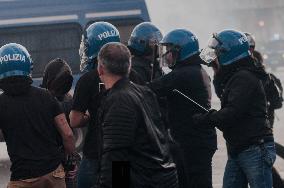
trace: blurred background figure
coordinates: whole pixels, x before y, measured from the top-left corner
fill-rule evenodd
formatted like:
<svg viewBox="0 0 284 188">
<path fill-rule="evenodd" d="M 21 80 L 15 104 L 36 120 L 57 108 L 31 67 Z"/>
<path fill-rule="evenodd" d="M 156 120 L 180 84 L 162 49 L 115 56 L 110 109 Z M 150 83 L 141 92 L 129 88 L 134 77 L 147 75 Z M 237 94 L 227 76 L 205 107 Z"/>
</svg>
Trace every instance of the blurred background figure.
<svg viewBox="0 0 284 188">
<path fill-rule="evenodd" d="M 261 53 L 256 50 L 255 49 L 255 41 L 254 36 L 249 33 L 245 33 L 248 39 L 249 46 L 251 54 L 255 64 L 258 69 L 258 70 L 263 72 L 261 79 L 263 83 L 264 89 L 266 94 L 267 102 L 267 109 L 268 117 L 271 128 L 273 128 L 275 117 L 275 110 L 278 109 L 282 108 L 283 98 L 283 88 L 280 79 L 279 79 L 272 73 L 267 72 L 265 68 L 264 61 L 264 60 Z M 276 169 L 275 167 L 272 168 L 273 186 L 275 188 L 282 188 L 284 187 L 284 183 L 280 175 Z M 276 152 L 278 155 L 284 152 L 284 148 L 280 144 L 276 143 Z M 280 155 L 281 158 L 284 158 L 284 156 Z"/>
</svg>

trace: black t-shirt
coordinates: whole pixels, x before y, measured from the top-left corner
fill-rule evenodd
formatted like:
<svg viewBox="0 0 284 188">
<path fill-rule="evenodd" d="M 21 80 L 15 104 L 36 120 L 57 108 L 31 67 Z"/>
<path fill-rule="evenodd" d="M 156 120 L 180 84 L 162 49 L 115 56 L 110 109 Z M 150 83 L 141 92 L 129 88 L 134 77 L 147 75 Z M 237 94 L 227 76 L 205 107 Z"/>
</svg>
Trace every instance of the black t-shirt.
<svg viewBox="0 0 284 188">
<path fill-rule="evenodd" d="M 80 77 L 75 88 L 73 99 L 74 99 L 73 103 L 72 110 L 74 110 L 85 113 L 88 110 L 90 114 L 90 122 L 88 126 L 88 129 L 87 134 L 85 140 L 83 151 L 84 154 L 87 158 L 96 159 L 98 158 L 98 149 L 99 145 L 98 132 L 98 128 L 95 124 L 95 118 L 100 102 L 100 84 L 99 86 L 100 80 L 99 76 L 96 69 L 86 72 L 86 73 Z"/>
<path fill-rule="evenodd" d="M 9 96 L 5 94 L 0 94 L 0 129 L 2 129 L 7 146 L 8 153 L 12 162 L 11 171 L 11 180 L 16 180 L 37 177 L 41 176 L 55 170 L 62 160 L 64 153 L 61 144 L 57 141 L 58 132 L 55 126 L 54 117 L 62 113 L 60 106 L 57 101 L 47 90 L 38 88 L 31 86 L 29 90 L 24 94 L 17 96 Z"/>
</svg>

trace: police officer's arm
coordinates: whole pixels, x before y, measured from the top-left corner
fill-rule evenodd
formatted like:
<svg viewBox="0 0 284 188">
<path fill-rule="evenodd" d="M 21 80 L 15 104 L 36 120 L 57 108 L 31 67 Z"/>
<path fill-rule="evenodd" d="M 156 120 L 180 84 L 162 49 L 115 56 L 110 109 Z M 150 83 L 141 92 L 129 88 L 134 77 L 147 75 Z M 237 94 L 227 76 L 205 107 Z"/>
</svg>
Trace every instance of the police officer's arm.
<svg viewBox="0 0 284 188">
<path fill-rule="evenodd" d="M 92 94 L 92 84 L 96 84 L 92 82 L 94 81 L 90 79 L 89 74 L 84 74 L 78 81 L 76 85 L 73 98 L 73 102 L 72 109 L 69 116 L 70 120 L 70 123 L 71 127 L 75 128 L 82 127 L 86 126 L 90 118 L 88 117 L 90 117 L 88 113 L 86 113 L 87 109 L 88 109 Z"/>
<path fill-rule="evenodd" d="M 48 93 L 49 94 L 48 107 L 52 116 L 54 120 L 54 124 L 56 128 L 61 136 L 63 141 L 63 145 L 66 153 L 70 154 L 74 152 L 75 148 L 74 136 L 72 131 L 68 123 L 65 115 L 60 104 L 58 102 L 53 96 Z"/>
<path fill-rule="evenodd" d="M 67 120 L 64 113 L 58 115 L 54 118 L 56 127 L 62 138 L 65 151 L 67 154 L 71 154 L 75 151 L 75 147 L 74 136 L 72 131 L 68 124 Z"/>
<path fill-rule="evenodd" d="M 213 123 L 217 125 L 217 127 L 221 129 L 221 130 L 225 127 L 232 125 L 232 122 L 236 122 L 239 121 L 250 106 L 254 96 L 253 95 L 254 92 L 257 88 L 257 83 L 255 80 L 249 79 L 241 74 L 234 77 L 230 84 L 230 90 L 228 94 L 228 101 L 227 101 L 225 106 L 220 110 L 211 114 L 210 119 Z"/>
<path fill-rule="evenodd" d="M 159 97 L 165 97 L 171 94 L 173 90 L 174 89 L 175 89 L 174 83 L 176 83 L 175 80 L 176 79 L 175 72 L 171 72 L 159 78 L 155 79 L 151 82 L 147 84 L 156 94 Z"/>
<path fill-rule="evenodd" d="M 112 102 L 110 107 L 105 116 L 103 123 L 103 148 L 101 162 L 101 167 L 100 184 L 104 187 L 111 187 L 112 183 L 112 161 L 128 161 L 128 152 L 129 148 L 133 145 L 135 136 L 135 132 L 137 125 L 137 108 L 134 103 L 130 101 L 132 99 L 128 99 L 120 97 Z"/>
<path fill-rule="evenodd" d="M 73 128 L 78 128 L 86 126 L 89 121 L 90 117 L 88 113 L 84 113 L 79 111 L 73 110 L 72 109 L 69 116 L 70 120 L 70 126 Z"/>
</svg>

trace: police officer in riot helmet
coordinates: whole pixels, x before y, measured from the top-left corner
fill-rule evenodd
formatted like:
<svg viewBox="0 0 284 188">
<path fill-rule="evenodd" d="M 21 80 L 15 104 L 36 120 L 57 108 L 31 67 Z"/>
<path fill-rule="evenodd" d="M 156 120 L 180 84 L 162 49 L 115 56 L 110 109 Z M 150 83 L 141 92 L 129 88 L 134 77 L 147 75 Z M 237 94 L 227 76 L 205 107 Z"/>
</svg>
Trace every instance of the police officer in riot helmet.
<svg viewBox="0 0 284 188">
<path fill-rule="evenodd" d="M 210 108 L 211 102 L 211 94 L 210 79 L 208 75 L 201 65 L 203 63 L 199 56 L 199 45 L 197 37 L 191 32 L 185 29 L 175 29 L 164 36 L 160 43 L 160 54 L 161 64 L 166 65 L 173 70 L 171 72 L 157 79 L 154 79 L 148 86 L 155 91 L 158 97 L 166 97 L 168 105 L 168 115 L 171 134 L 176 144 L 177 150 L 174 154 L 175 161 L 177 164 L 180 188 L 201 187 L 212 187 L 212 168 L 211 164 L 213 155 L 217 147 L 216 132 L 214 127 L 205 130 L 197 126 L 193 126 L 192 115 L 203 112 L 199 107 L 188 101 L 182 95 L 172 92 L 175 88 L 196 101 L 206 108 Z"/>
<path fill-rule="evenodd" d="M 105 22 L 97 22 L 90 25 L 84 32 L 79 51 L 81 62 L 80 69 L 85 73 L 81 76 L 76 85 L 73 98 L 73 105 L 70 114 L 70 121 L 71 127 L 76 128 L 87 126 L 88 128 L 83 149 L 83 159 L 82 159 L 78 174 L 78 188 L 88 188 L 93 186 L 96 182 L 98 167 L 98 151 L 99 143 L 97 142 L 99 129 L 95 124 L 95 118 L 100 101 L 100 89 L 102 89 L 100 80 L 96 69 L 97 63 L 97 56 L 99 51 L 103 45 L 109 42 L 119 42 L 120 38 L 118 30 L 112 24 Z"/>
<path fill-rule="evenodd" d="M 84 32 L 79 51 L 81 62 L 80 68 L 83 74 L 78 81 L 74 92 L 72 109 L 70 113 L 70 121 L 71 127 L 76 128 L 88 126 L 88 130 L 85 139 L 83 150 L 83 158 L 79 169 L 78 178 L 78 188 L 88 188 L 93 186 L 96 182 L 98 167 L 98 161 L 99 155 L 98 150 L 100 146 L 98 135 L 99 129 L 95 123 L 95 119 L 100 103 L 102 94 L 101 90 L 105 90 L 96 69 L 97 65 L 97 57 L 100 50 L 104 44 L 111 42 L 120 42 L 120 37 L 119 32 L 115 26 L 107 22 L 95 22 L 89 26 Z M 130 73 L 130 79 L 136 83 L 140 83 L 136 75 Z"/>
<path fill-rule="evenodd" d="M 144 82 L 149 82 L 153 79 L 157 77 L 161 76 L 162 72 L 159 66 L 159 62 L 157 61 L 158 53 L 158 49 L 157 47 L 159 42 L 163 37 L 160 30 L 156 26 L 149 22 L 144 22 L 139 24 L 134 28 L 128 41 L 128 47 L 133 55 L 132 60 L 132 69 L 137 72 Z"/>
<path fill-rule="evenodd" d="M 252 58 L 254 59 L 255 66 L 258 71 L 263 73 L 261 77 L 261 80 L 263 84 L 266 95 L 267 103 L 267 112 L 268 118 L 271 128 L 273 128 L 274 121 L 275 115 L 275 111 L 276 109 L 280 109 L 282 107 L 283 99 L 283 90 L 281 82 L 273 73 L 269 73 L 266 71 L 261 53 L 256 50 L 255 49 L 255 40 L 253 36 L 249 33 L 246 32 L 245 35 L 247 36 L 250 49 Z M 273 186 L 275 188 L 282 188 L 284 187 L 284 183 L 280 175 L 275 167 L 272 168 Z M 277 150 L 283 150 L 283 146 L 279 145 L 281 144 L 276 143 L 276 151 L 278 155 L 279 151 Z"/>
<path fill-rule="evenodd" d="M 221 101 L 221 108 L 219 111 L 213 110 L 205 114 L 194 115 L 194 120 L 205 126 L 212 125 L 221 130 L 226 141 L 228 153 L 228 159 L 223 180 L 223 188 L 238 188 L 247 187 L 247 180 L 251 188 L 272 187 L 272 176 L 271 169 L 276 157 L 275 152 L 273 134 L 268 122 L 267 113 L 265 92 L 261 81 L 259 72 L 254 70 L 254 63 L 250 53 L 248 39 L 243 33 L 233 30 L 225 30 L 213 35 L 208 42 L 208 46 L 202 50 L 200 57 L 213 67 L 214 73 L 215 87 L 218 86 L 219 94 Z"/>
<path fill-rule="evenodd" d="M 38 187 L 65 188 L 64 170 L 62 164 L 64 153 L 68 154 L 72 154 L 75 149 L 73 133 L 68 124 L 64 113 L 56 99 L 45 89 L 38 88 L 31 85 L 32 83 L 31 75 L 33 64 L 31 57 L 26 48 L 19 44 L 14 43 L 10 43 L 0 47 L 0 87 L 4 93 L 0 95 L 0 128 L 3 132 L 6 143 L 9 156 L 12 163 L 11 168 L 11 177 L 8 186 L 12 188 L 25 187 Z M 59 132 L 61 140 L 57 140 Z"/>
</svg>

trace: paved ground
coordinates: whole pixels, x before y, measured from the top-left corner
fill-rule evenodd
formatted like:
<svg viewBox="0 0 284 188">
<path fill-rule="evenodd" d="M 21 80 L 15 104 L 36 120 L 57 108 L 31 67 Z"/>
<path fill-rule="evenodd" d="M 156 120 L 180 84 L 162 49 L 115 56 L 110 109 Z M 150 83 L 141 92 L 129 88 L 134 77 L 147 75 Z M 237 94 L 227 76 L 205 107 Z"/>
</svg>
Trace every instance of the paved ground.
<svg viewBox="0 0 284 188">
<path fill-rule="evenodd" d="M 223 139 L 222 135 L 219 131 L 218 134 L 218 148 L 219 148 L 215 155 L 213 159 L 213 176 L 214 188 L 221 188 L 222 186 L 222 179 L 226 160 L 227 156 L 226 157 L 225 143 Z M 5 188 L 7 183 L 9 179 L 9 163 L 8 156 L 6 150 L 5 143 L 0 143 L 0 188 Z M 281 110 L 276 111 L 277 117 L 275 121 L 275 138 L 277 142 L 283 145 L 284 145 L 284 113 L 284 109 L 279 109 Z M 284 160 L 279 158 L 277 158 L 275 165 L 276 167 L 280 172 L 283 178 L 284 176 Z M 280 77 L 282 81 L 283 84 L 284 82 L 284 72 L 280 71 L 282 72 L 280 73 L 275 74 Z M 218 109 L 218 101 L 215 97 L 213 100 L 213 106 Z"/>
</svg>

